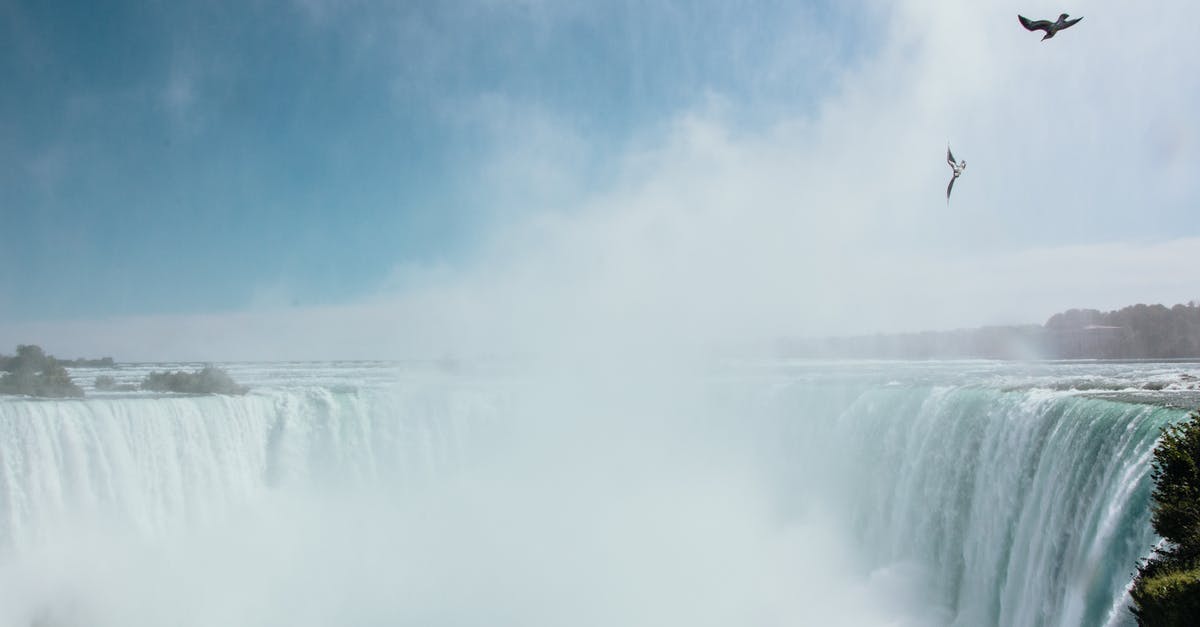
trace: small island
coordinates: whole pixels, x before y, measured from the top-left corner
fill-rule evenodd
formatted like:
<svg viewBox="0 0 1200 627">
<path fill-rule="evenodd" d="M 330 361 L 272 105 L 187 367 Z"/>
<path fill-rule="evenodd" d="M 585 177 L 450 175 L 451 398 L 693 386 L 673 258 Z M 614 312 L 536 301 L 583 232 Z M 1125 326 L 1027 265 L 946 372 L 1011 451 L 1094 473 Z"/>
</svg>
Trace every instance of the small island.
<svg viewBox="0 0 1200 627">
<path fill-rule="evenodd" d="M 165 371 L 161 372 L 153 371 L 146 376 L 140 386 L 142 390 L 161 392 L 171 392 L 193 394 L 220 394 L 237 395 L 244 394 L 248 391 L 247 387 L 237 384 L 223 369 L 211 366 L 207 366 L 200 370 L 192 373 L 183 371 L 169 372 Z"/>
<path fill-rule="evenodd" d="M 36 345 L 18 345 L 14 356 L 0 355 L 0 386 L 0 394 L 50 398 L 80 398 L 85 396 L 84 390 L 73 381 L 67 368 L 113 368 L 116 364 L 111 357 L 96 359 L 59 360 Z M 238 395 L 245 394 L 249 389 L 235 382 L 224 369 L 210 365 L 194 372 L 151 371 L 139 384 L 118 384 L 113 376 L 106 374 L 97 375 L 93 384 L 97 391 L 112 392 L 132 392 L 141 391 L 192 394 L 215 394 Z"/>
<path fill-rule="evenodd" d="M 7 373 L 0 377 L 0 394 L 11 394 L 55 398 L 84 397 L 84 391 L 73 382 L 63 363 L 51 356 L 47 355 L 38 345 L 18 345 L 15 356 L 0 356 L 0 369 Z"/>
</svg>

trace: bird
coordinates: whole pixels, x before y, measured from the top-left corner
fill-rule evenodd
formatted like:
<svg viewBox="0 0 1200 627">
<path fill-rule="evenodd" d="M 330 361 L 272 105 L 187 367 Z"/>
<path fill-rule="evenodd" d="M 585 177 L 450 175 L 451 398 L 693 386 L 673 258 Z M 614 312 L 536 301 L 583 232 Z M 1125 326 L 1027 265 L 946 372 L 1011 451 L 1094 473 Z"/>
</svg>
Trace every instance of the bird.
<svg viewBox="0 0 1200 627">
<path fill-rule="evenodd" d="M 1060 30 L 1068 28 L 1078 22 L 1083 18 L 1068 19 L 1069 15 L 1065 13 L 1061 14 L 1056 22 L 1052 22 L 1048 20 L 1040 20 L 1034 21 L 1018 14 L 1018 18 L 1023 27 L 1030 31 L 1042 30 L 1046 32 L 1041 41 L 1054 37 L 1056 33 Z"/>
<path fill-rule="evenodd" d="M 946 191 L 947 204 L 955 181 L 962 174 L 966 166 L 966 161 L 956 162 L 948 144 L 947 151 L 947 162 L 953 171 L 952 176 Z"/>
</svg>

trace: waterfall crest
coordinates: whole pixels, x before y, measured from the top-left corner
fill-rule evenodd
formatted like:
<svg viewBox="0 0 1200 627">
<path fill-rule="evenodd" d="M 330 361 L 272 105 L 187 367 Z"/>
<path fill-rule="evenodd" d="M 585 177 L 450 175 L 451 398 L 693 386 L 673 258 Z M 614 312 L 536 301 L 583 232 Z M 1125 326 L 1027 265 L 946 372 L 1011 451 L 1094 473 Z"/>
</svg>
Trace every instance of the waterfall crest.
<svg viewBox="0 0 1200 627">
<path fill-rule="evenodd" d="M 563 406 L 580 395 L 498 383 L 437 378 L 418 385 L 332 385 L 327 383 L 269 387 L 241 397 L 107 397 L 62 401 L 0 400 L 0 572 L 96 520 L 150 541 L 176 542 L 282 493 L 301 492 L 330 496 L 368 487 L 373 499 L 401 502 L 425 488 L 458 496 L 421 503 L 434 514 L 379 514 L 395 522 L 362 532 L 372 546 L 388 545 L 408 524 L 418 529 L 403 550 L 420 553 L 453 540 L 450 529 L 515 563 L 531 558 L 508 546 L 557 545 L 559 553 L 593 541 L 596 560 L 622 585 L 628 568 L 690 576 L 677 565 L 709 554 L 720 545 L 743 546 L 725 559 L 744 560 L 739 592 L 753 613 L 726 598 L 732 621 L 762 614 L 762 578 L 789 568 L 770 563 L 788 525 L 813 532 L 806 550 L 826 561 L 846 561 L 864 585 L 848 584 L 853 594 L 875 595 L 879 579 L 900 578 L 924 606 L 899 624 L 1070 626 L 1130 623 L 1125 590 L 1137 561 L 1156 542 L 1149 523 L 1149 459 L 1161 427 L 1185 414 L 1166 405 L 1101 398 L 1078 391 L 978 383 L 821 377 L 710 379 L 684 404 Z M 399 616 L 424 620 L 430 616 L 390 601 L 364 604 L 382 624 Z M 632 605 L 608 614 L 629 625 L 649 615 L 660 621 L 678 612 Z M 771 583 L 791 592 L 776 597 L 819 604 L 812 580 Z M 871 624 L 887 611 L 840 615 L 826 607 L 821 615 L 828 624 Z M 819 529 L 807 525 L 814 514 L 837 529 L 836 549 L 818 546 Z M 484 558 L 453 556 L 443 568 L 477 568 Z M 673 408 L 686 417 L 655 423 L 638 418 Z M 762 477 L 773 486 L 761 493 L 790 506 L 762 505 L 757 497 Z M 662 564 L 644 561 L 664 541 L 676 552 L 661 551 Z M 435 586 L 418 570 L 405 575 L 421 586 Z M 526 594 L 519 578 L 512 579 L 510 596 Z M 357 530 L 352 511 L 335 522 Z M 704 562 L 721 582 L 728 569 Z M 721 534 L 760 534 L 751 543 Z M 600 394 L 610 399 L 623 388 L 612 385 Z M 645 515 L 662 519 L 640 530 Z M 804 611 L 792 609 L 789 619 L 803 621 Z M 471 485 L 456 493 L 455 476 Z M 623 417 L 603 429 L 607 415 Z M 697 616 L 717 619 L 696 605 Z M 562 571 L 576 566 L 550 561 Z"/>
</svg>

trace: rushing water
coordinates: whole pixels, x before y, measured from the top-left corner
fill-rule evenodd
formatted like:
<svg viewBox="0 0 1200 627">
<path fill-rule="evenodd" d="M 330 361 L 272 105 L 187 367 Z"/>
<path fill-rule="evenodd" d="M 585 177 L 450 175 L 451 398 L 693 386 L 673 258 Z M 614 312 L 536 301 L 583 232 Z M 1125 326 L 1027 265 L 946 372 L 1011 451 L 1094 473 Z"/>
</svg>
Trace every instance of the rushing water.
<svg viewBox="0 0 1200 627">
<path fill-rule="evenodd" d="M 374 363 L 230 365 L 235 378 L 254 387 L 245 397 L 152 395 L 94 392 L 85 400 L 0 399 L 0 587 L 0 623 L 17 625 L 178 624 L 760 624 L 1102 625 L 1128 623 L 1125 590 L 1137 559 L 1150 548 L 1148 459 L 1159 430 L 1195 402 L 1195 364 L 787 363 L 730 364 L 697 376 L 597 382 L 492 369 Z M 135 382 L 148 367 L 128 366 L 112 371 L 75 371 L 84 385 L 100 373 Z M 161 605 L 134 598 L 151 590 Z M 211 582 L 213 569 L 235 582 Z"/>
</svg>

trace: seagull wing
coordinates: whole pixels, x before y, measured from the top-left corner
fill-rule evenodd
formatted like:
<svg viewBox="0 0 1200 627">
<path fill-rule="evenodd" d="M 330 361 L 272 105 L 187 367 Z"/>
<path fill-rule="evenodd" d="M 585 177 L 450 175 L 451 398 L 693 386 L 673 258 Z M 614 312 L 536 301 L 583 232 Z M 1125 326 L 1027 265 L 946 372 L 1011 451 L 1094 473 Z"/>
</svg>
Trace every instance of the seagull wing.
<svg viewBox="0 0 1200 627">
<path fill-rule="evenodd" d="M 1023 27 L 1030 31 L 1041 30 L 1049 32 L 1049 30 L 1052 24 L 1049 20 L 1040 20 L 1034 21 L 1020 15 L 1018 15 L 1019 20 Z"/>
<path fill-rule="evenodd" d="M 946 196 L 947 202 L 949 201 L 952 189 L 955 182 L 958 176 L 953 176 L 950 181 L 947 188 L 946 192 Z"/>
<path fill-rule="evenodd" d="M 957 164 L 953 155 L 948 145 L 947 152 L 947 161 L 950 167 L 954 168 Z"/>
<path fill-rule="evenodd" d="M 1066 20 L 1060 30 L 1063 29 L 1068 28 L 1084 18 L 1081 17 L 1069 20 Z"/>
</svg>

